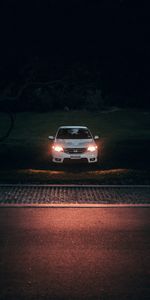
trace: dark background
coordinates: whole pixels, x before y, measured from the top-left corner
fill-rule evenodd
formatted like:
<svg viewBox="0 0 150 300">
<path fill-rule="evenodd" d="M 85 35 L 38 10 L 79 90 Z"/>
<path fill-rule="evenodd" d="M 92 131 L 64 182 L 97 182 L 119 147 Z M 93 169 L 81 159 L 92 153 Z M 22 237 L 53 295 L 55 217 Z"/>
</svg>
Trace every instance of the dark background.
<svg viewBox="0 0 150 300">
<path fill-rule="evenodd" d="M 66 106 L 73 109 L 79 108 L 100 109 L 105 106 L 115 106 L 145 108 L 150 108 L 150 16 L 149 1 L 119 0 L 52 0 L 21 1 L 17 0 L 6 0 L 0 2 L 0 26 L 1 30 L 0 39 L 0 109 L 4 111 L 8 109 L 18 111 L 35 110 L 39 111 L 61 109 Z"/>
</svg>

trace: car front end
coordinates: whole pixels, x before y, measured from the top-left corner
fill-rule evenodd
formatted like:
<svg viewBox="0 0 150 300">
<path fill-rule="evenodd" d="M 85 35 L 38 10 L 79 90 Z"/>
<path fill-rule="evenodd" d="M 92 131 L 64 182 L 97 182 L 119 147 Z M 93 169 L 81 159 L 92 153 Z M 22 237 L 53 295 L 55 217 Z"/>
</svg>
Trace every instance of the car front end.
<svg viewBox="0 0 150 300">
<path fill-rule="evenodd" d="M 96 143 L 86 142 L 86 145 L 82 146 L 83 147 L 75 145 L 70 147 L 69 147 L 65 145 L 60 141 L 57 140 L 53 145 L 52 148 L 52 161 L 58 163 L 62 163 L 68 160 L 74 161 L 73 160 L 87 161 L 88 163 L 92 163 L 97 162 L 98 151 Z"/>
<path fill-rule="evenodd" d="M 89 163 L 95 163 L 97 162 L 98 152 L 98 148 L 89 130 L 85 127 L 77 127 L 73 126 L 69 127 L 68 126 L 64 126 L 59 128 L 55 138 L 53 142 L 52 149 L 52 161 L 56 163 L 61 163 L 69 161 L 81 161 L 85 161 Z"/>
</svg>

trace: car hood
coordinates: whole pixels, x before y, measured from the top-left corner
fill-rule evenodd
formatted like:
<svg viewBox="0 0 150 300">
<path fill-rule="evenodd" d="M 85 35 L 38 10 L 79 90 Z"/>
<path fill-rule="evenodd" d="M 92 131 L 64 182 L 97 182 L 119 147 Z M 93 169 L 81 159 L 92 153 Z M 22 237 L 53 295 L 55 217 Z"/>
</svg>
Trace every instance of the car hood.
<svg viewBox="0 0 150 300">
<path fill-rule="evenodd" d="M 93 143 L 91 144 L 95 144 L 94 140 L 92 139 L 82 139 L 84 140 L 76 139 L 57 139 L 56 138 L 55 143 L 57 143 L 61 145 L 66 148 L 73 148 L 71 147 L 78 148 L 82 148 L 86 147 L 90 144 Z"/>
</svg>

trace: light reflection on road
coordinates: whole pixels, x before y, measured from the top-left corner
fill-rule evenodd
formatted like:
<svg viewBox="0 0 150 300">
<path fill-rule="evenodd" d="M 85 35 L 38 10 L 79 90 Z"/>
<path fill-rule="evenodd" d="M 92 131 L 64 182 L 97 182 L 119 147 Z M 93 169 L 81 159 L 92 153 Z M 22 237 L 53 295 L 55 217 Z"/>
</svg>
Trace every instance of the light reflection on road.
<svg viewBox="0 0 150 300">
<path fill-rule="evenodd" d="M 0 248 L 1 266 L 1 278 L 0 287 L 4 295 L 8 295 L 8 289 L 15 296 L 24 294 L 26 299 L 35 299 L 45 297 L 49 297 L 48 299 L 136 299 L 143 299 L 140 296 L 144 297 L 148 291 L 148 274 L 150 239 L 149 234 L 150 227 L 149 210 L 145 208 L 141 209 L 134 208 L 132 209 L 122 208 L 88 209 L 70 208 L 64 209 L 56 208 L 54 209 L 10 209 L 0 210 L 0 220 L 1 244 Z"/>
</svg>

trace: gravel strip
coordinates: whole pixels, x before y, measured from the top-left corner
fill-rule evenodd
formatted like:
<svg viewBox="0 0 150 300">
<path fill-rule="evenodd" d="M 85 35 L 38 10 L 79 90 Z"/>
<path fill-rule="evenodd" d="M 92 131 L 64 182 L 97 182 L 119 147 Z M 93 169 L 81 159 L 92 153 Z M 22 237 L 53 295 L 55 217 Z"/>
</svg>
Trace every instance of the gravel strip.
<svg viewBox="0 0 150 300">
<path fill-rule="evenodd" d="M 0 205 L 2 206 L 10 204 L 10 205 L 15 204 L 150 204 L 150 186 L 94 186 L 79 186 L 71 185 L 73 186 L 57 185 L 0 185 Z"/>
</svg>

